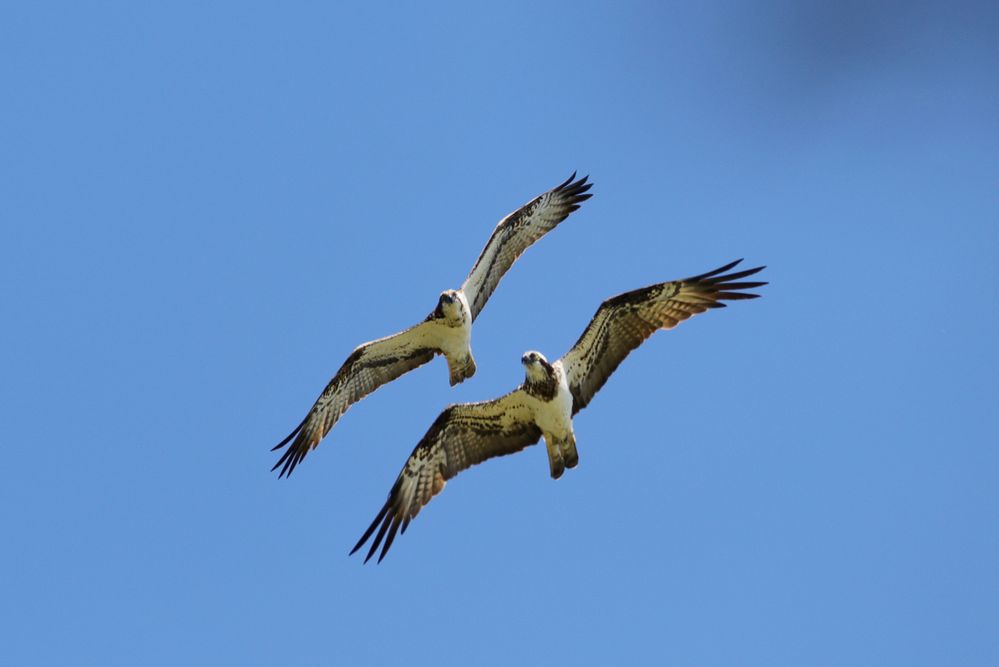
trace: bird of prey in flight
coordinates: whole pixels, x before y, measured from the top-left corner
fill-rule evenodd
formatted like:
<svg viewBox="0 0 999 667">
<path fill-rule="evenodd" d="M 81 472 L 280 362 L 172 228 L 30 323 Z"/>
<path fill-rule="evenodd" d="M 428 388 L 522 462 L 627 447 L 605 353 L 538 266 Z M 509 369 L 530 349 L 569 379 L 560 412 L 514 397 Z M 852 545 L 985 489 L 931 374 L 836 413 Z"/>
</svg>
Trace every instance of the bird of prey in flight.
<svg viewBox="0 0 999 667">
<path fill-rule="evenodd" d="M 359 345 L 347 358 L 329 382 L 301 423 L 271 451 L 288 446 L 272 469 L 282 468 L 278 477 L 289 476 L 310 450 L 315 448 L 349 407 L 381 386 L 430 361 L 437 355 L 443 355 L 447 360 L 452 387 L 472 376 L 476 368 L 470 345 L 472 324 L 506 272 L 526 249 L 565 219 L 592 195 L 587 193 L 591 186 L 586 177 L 577 180 L 574 172 L 566 181 L 535 198 L 500 221 L 460 289 L 441 292 L 435 309 L 421 322 L 404 331 Z"/>
<path fill-rule="evenodd" d="M 766 282 L 742 281 L 764 269 L 760 267 L 728 273 L 741 259 L 712 271 L 685 279 L 662 283 L 620 294 L 603 302 L 577 342 L 563 357 L 551 364 L 539 351 L 526 352 L 521 359 L 526 371 L 525 381 L 517 389 L 494 400 L 450 405 L 440 414 L 409 457 L 388 496 L 387 501 L 351 553 L 360 549 L 377 530 L 365 562 L 383 545 L 378 561 L 383 560 L 400 528 L 403 534 L 413 518 L 457 473 L 491 458 L 515 453 L 545 438 L 552 477 L 556 479 L 579 462 L 571 418 L 586 406 L 628 354 L 659 329 L 670 329 L 693 315 L 726 305 L 723 301 L 755 298 L 760 295 L 743 291 L 763 286 Z"/>
</svg>

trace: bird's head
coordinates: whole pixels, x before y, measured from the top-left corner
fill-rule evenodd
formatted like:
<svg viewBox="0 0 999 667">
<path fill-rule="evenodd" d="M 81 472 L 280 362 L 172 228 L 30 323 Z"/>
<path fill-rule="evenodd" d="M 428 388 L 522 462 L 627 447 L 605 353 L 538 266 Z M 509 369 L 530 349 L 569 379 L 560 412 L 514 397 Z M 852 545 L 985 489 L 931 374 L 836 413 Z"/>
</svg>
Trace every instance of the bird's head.
<svg viewBox="0 0 999 667">
<path fill-rule="evenodd" d="M 439 316 L 451 322 L 460 322 L 467 308 L 462 295 L 456 290 L 445 290 L 440 294 L 437 309 Z"/>
<path fill-rule="evenodd" d="M 548 379 L 553 375 L 554 371 L 551 365 L 545 357 L 540 352 L 534 351 L 529 351 L 523 355 L 521 361 L 525 368 L 528 381 L 532 381 L 536 382 Z"/>
</svg>

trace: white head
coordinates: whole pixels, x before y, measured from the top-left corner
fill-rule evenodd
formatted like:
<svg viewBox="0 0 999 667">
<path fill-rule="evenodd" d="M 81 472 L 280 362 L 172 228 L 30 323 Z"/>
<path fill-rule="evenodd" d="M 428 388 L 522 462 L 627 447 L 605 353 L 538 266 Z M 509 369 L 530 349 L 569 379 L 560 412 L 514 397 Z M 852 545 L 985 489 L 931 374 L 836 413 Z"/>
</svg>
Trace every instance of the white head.
<svg viewBox="0 0 999 667">
<path fill-rule="evenodd" d="M 468 316 L 468 307 L 463 294 L 457 290 L 445 290 L 440 295 L 435 315 L 444 319 L 449 323 L 454 324 L 459 324 Z"/>
<path fill-rule="evenodd" d="M 551 365 L 545 357 L 540 352 L 534 351 L 528 351 L 522 357 L 521 361 L 525 368 L 526 372 L 527 380 L 536 382 L 547 380 L 552 376 L 554 371 Z"/>
</svg>

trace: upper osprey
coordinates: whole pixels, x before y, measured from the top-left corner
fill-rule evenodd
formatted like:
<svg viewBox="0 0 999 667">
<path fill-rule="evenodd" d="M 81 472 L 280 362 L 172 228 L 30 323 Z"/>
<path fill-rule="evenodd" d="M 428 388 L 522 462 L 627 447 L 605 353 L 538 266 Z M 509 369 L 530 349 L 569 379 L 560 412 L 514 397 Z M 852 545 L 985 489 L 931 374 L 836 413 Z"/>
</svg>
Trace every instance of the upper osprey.
<svg viewBox="0 0 999 667">
<path fill-rule="evenodd" d="M 574 172 L 566 181 L 529 202 L 500 221 L 460 289 L 442 291 L 436 307 L 424 321 L 402 332 L 362 344 L 353 351 L 330 381 L 302 422 L 271 451 L 292 443 L 271 470 L 282 467 L 279 477 L 290 474 L 309 451 L 317 446 L 344 412 L 353 404 L 383 385 L 428 362 L 436 355 L 443 354 L 448 362 L 452 387 L 472 376 L 476 368 L 470 347 L 471 325 L 507 270 L 528 247 L 555 227 L 592 195 L 587 193 L 591 186 L 586 177 L 576 180 Z"/>
</svg>

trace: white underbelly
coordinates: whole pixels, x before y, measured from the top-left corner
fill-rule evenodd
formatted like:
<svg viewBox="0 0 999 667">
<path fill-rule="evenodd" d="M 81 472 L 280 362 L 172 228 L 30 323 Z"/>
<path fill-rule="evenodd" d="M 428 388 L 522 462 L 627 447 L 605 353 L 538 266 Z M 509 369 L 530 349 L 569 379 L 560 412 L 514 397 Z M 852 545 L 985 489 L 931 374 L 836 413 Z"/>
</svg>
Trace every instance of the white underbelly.
<svg viewBox="0 0 999 667">
<path fill-rule="evenodd" d="M 535 409 L 535 419 L 538 426 L 544 433 L 549 433 L 558 438 L 564 438 L 572 432 L 572 422 L 571 418 L 572 398 L 567 386 L 563 383 L 559 387 L 555 397 L 550 401 L 537 401 Z"/>
<path fill-rule="evenodd" d="M 471 327 L 467 325 L 460 327 L 450 327 L 442 326 L 440 342 L 441 349 L 448 358 L 455 359 L 463 359 L 470 353 L 470 339 Z"/>
</svg>

